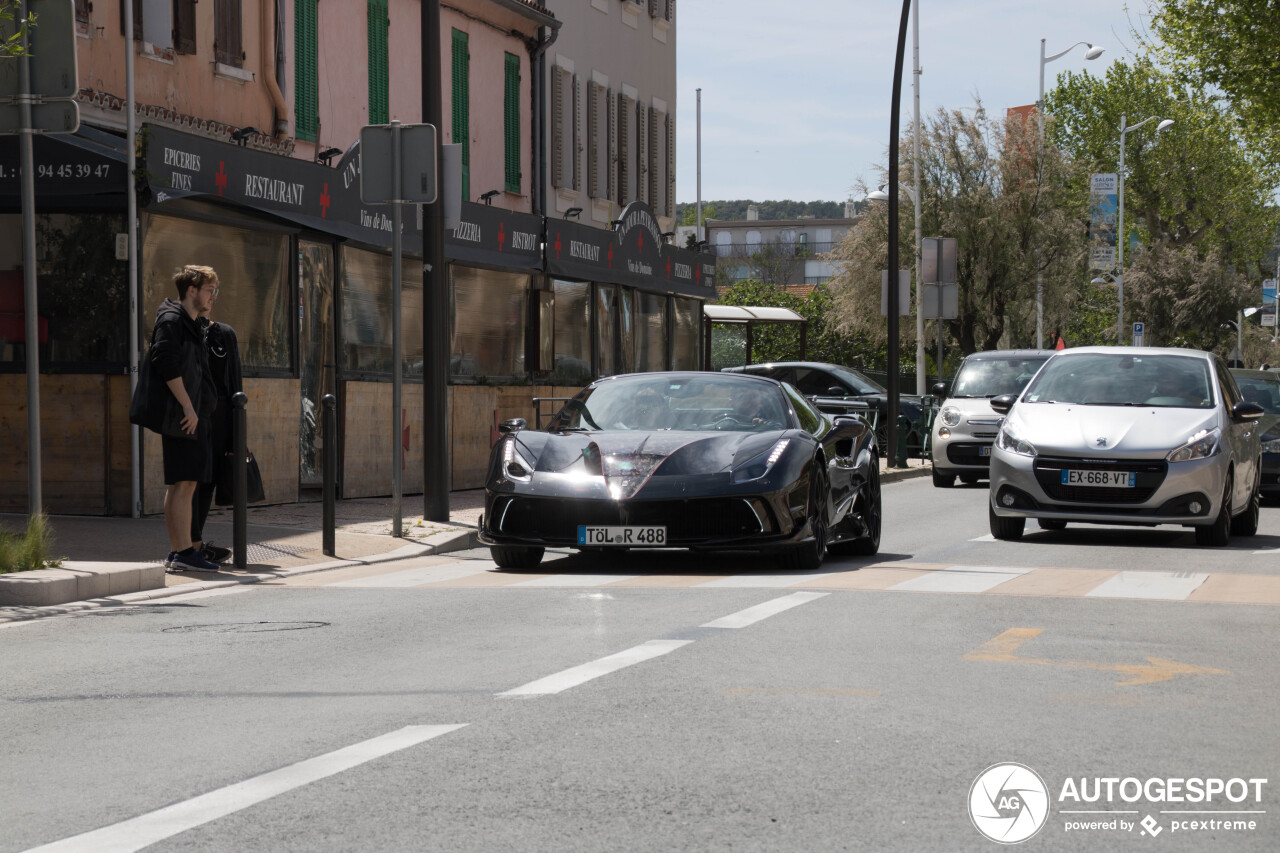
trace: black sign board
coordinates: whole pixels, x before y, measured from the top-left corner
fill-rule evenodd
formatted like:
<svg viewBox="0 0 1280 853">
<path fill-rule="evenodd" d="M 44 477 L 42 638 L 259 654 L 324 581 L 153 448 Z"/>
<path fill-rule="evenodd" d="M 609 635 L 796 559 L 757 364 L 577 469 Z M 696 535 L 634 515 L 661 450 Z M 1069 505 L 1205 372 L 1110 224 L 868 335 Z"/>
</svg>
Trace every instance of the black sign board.
<svg viewBox="0 0 1280 853">
<path fill-rule="evenodd" d="M 487 205 L 464 201 L 461 206 L 461 218 L 457 227 L 445 235 L 445 254 L 447 259 L 510 269 L 542 269 L 542 217 Z"/>
<path fill-rule="evenodd" d="M 254 150 L 153 125 L 144 125 L 145 165 L 153 203 L 161 204 L 176 198 L 199 196 L 215 197 L 275 214 L 308 227 L 376 246 L 392 246 L 391 206 L 362 204 L 359 195 L 359 157 L 345 158 L 337 169 L 318 163 Z M 421 234 L 412 215 L 403 216 L 403 250 L 413 253 L 421 252 Z"/>
<path fill-rule="evenodd" d="M 624 284 L 655 292 L 672 293 L 708 298 L 714 295 L 715 256 L 678 248 L 663 242 L 658 222 L 648 207 L 641 203 L 632 203 L 623 212 L 616 231 L 607 231 L 565 220 L 547 220 L 546 271 L 552 275 L 598 282 Z"/>
<path fill-rule="evenodd" d="M 127 182 L 123 139 L 118 140 L 119 146 L 96 142 L 79 135 L 41 135 L 33 136 L 33 152 L 36 175 L 34 182 L 37 198 L 45 196 L 76 196 L 115 193 L 123 195 Z M 20 156 L 17 136 L 0 137 L 0 196 L 20 196 Z"/>
</svg>

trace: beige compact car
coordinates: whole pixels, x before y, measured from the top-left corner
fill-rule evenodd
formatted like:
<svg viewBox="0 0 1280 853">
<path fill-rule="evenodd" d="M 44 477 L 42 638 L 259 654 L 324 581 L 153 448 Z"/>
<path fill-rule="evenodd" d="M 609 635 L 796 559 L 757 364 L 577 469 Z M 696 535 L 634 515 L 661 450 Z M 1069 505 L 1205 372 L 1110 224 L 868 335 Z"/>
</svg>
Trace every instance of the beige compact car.
<svg viewBox="0 0 1280 853">
<path fill-rule="evenodd" d="M 990 398 L 1005 394 L 1019 394 L 1054 350 L 992 350 L 974 353 L 964 359 L 952 383 L 937 383 L 932 389 L 936 397 L 946 398 L 933 424 L 931 445 L 933 482 L 935 487 L 951 488 L 958 476 L 963 483 L 972 484 L 988 477 L 992 446 L 1003 418 L 990 407 Z"/>
</svg>

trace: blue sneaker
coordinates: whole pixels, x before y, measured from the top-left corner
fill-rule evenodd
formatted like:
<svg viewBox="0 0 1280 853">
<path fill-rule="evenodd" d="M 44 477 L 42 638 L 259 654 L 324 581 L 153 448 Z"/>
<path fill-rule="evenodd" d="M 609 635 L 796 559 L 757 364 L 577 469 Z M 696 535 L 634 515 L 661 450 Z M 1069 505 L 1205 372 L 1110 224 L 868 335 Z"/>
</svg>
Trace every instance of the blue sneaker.
<svg viewBox="0 0 1280 853">
<path fill-rule="evenodd" d="M 168 571 L 173 569 L 174 561 L 177 556 L 178 552 L 174 551 L 169 552 L 164 561 L 164 568 Z"/>
<path fill-rule="evenodd" d="M 196 549 L 188 549 L 187 551 L 174 553 L 170 562 L 170 571 L 177 573 L 190 571 L 211 572 L 219 572 L 219 566 L 207 560 Z"/>
</svg>

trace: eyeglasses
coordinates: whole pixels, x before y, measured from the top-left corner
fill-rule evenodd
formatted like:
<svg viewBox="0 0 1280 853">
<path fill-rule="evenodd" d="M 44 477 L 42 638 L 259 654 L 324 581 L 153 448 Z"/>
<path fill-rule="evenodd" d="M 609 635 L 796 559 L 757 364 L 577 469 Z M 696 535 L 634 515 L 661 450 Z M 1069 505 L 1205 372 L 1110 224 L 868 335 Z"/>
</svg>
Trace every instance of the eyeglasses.
<svg viewBox="0 0 1280 853">
<path fill-rule="evenodd" d="M 216 297 L 219 293 L 219 289 L 216 285 L 211 288 L 207 284 L 200 289 L 207 292 Z"/>
</svg>

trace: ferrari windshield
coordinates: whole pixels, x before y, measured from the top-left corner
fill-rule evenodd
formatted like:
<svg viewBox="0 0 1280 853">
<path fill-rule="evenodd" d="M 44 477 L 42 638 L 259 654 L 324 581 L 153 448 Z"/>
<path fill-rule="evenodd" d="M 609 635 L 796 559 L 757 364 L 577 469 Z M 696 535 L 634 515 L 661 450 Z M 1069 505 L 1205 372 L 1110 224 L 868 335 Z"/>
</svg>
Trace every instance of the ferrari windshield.
<svg viewBox="0 0 1280 853">
<path fill-rule="evenodd" d="M 750 378 L 723 374 L 638 374 L 605 380 L 586 388 L 567 404 L 547 427 L 551 431 L 580 429 L 597 430 L 698 430 L 757 431 L 786 429 L 789 423 L 784 397 L 778 386 Z"/>
<path fill-rule="evenodd" d="M 1022 358 L 970 358 L 964 362 L 949 397 L 981 397 L 986 398 L 1007 394 L 1019 394 L 1049 356 Z"/>
<path fill-rule="evenodd" d="M 1146 406 L 1208 409 L 1214 406 L 1210 365 L 1206 359 L 1172 354 L 1135 355 L 1112 353 L 1083 353 L 1075 355 L 1062 355 L 1050 360 L 1027 387 L 1023 400 L 1030 403 L 1067 403 L 1104 406 Z"/>
</svg>

